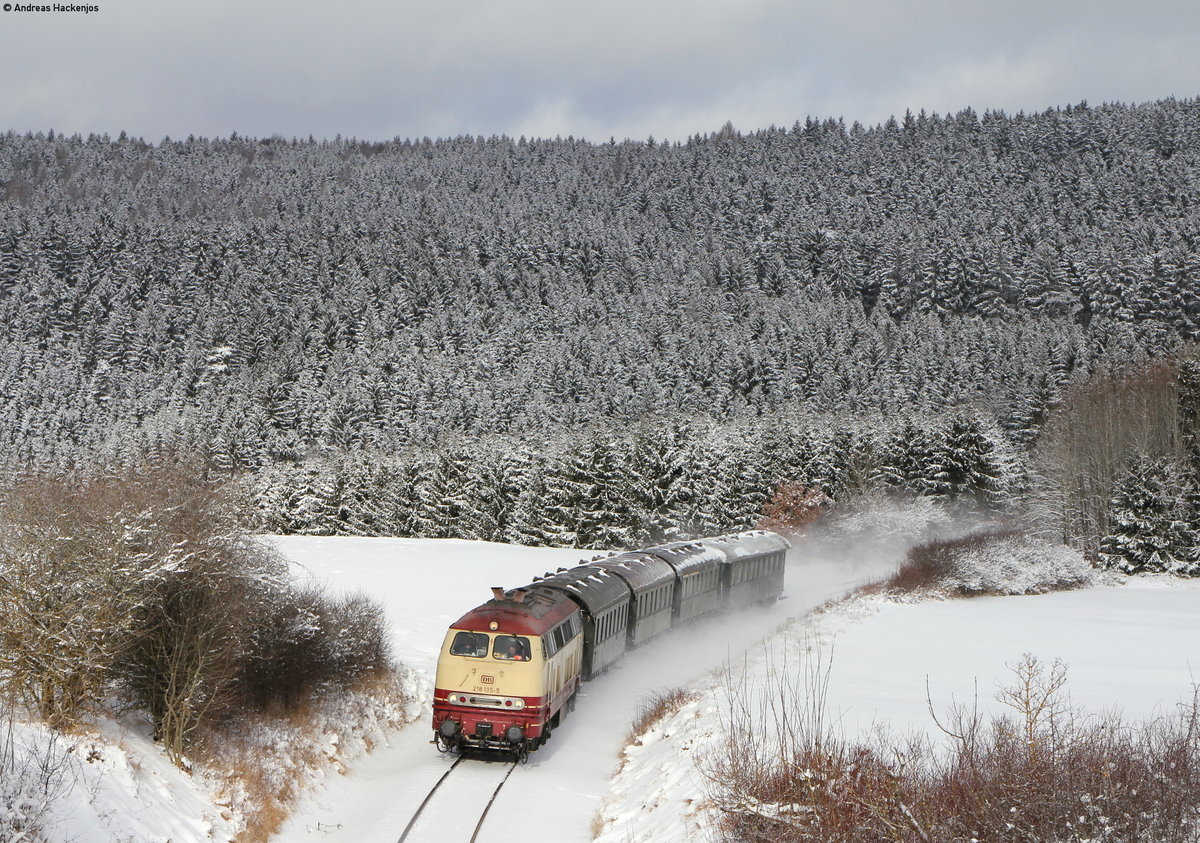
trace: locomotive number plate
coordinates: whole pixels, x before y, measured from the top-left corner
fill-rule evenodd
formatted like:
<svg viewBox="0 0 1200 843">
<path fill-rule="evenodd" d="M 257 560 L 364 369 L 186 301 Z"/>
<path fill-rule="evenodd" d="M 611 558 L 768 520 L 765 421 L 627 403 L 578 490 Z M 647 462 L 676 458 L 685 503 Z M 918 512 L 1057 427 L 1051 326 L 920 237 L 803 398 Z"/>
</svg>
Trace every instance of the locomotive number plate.
<svg viewBox="0 0 1200 843">
<path fill-rule="evenodd" d="M 480 676 L 480 682 L 483 684 L 494 684 L 494 676 L 484 674 Z"/>
</svg>

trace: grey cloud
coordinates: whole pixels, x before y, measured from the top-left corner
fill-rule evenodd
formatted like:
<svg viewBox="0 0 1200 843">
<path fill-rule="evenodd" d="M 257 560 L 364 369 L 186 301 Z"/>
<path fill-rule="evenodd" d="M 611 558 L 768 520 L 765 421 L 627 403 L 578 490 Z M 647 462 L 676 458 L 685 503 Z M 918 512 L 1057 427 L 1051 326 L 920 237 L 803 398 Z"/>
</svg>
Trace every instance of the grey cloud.
<svg viewBox="0 0 1200 843">
<path fill-rule="evenodd" d="M 0 15 L 0 129 L 129 132 L 155 140 L 165 134 L 342 135 L 369 138 L 534 132 L 551 135 L 683 138 L 695 132 L 712 131 L 728 118 L 744 129 L 834 115 L 871 124 L 906 110 L 955 111 L 963 107 L 1033 110 L 1080 101 L 1133 101 L 1200 94 L 1200 68 L 1189 48 L 1200 34 L 1200 8 L 1178 3 L 1054 2 L 842 2 L 627 0 L 599 3 L 576 0 L 449 0 L 435 4 L 364 2 L 307 6 L 271 0 L 245 4 L 224 0 L 180 6 L 138 0 L 101 0 L 102 12 L 84 18 Z"/>
</svg>

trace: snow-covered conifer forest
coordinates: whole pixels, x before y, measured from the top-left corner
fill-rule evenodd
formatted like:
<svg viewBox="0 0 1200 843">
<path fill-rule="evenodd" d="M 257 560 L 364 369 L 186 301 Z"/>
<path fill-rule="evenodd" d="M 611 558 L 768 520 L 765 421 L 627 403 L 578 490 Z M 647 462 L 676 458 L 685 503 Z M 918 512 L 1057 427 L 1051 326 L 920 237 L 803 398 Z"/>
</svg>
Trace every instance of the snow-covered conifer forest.
<svg viewBox="0 0 1200 843">
<path fill-rule="evenodd" d="M 0 139 L 0 452 L 7 475 L 101 472 L 143 460 L 200 454 L 213 471 L 239 476 L 260 517 L 256 528 L 279 532 L 474 538 L 591 547 L 632 546 L 669 536 L 718 532 L 752 522 L 781 482 L 821 488 L 835 500 L 875 489 L 961 500 L 992 510 L 1029 491 L 1084 550 L 1124 565 L 1186 570 L 1196 562 L 1196 445 L 1184 426 L 1127 438 L 1107 459 L 1101 505 L 1071 497 L 1070 443 L 1089 440 L 1055 413 L 1105 399 L 1094 377 L 1119 387 L 1155 360 L 1169 361 L 1160 396 L 1194 431 L 1200 379 L 1190 344 L 1200 333 L 1200 100 L 1169 100 L 1135 106 L 1082 104 L 1033 114 L 908 115 L 871 128 L 830 119 L 740 134 L 732 126 L 678 143 L 456 137 L 442 140 L 143 139 L 7 133 Z M 1169 517 L 1148 498 L 1173 488 Z M 1159 531 L 1175 556 L 1139 533 Z"/>
</svg>

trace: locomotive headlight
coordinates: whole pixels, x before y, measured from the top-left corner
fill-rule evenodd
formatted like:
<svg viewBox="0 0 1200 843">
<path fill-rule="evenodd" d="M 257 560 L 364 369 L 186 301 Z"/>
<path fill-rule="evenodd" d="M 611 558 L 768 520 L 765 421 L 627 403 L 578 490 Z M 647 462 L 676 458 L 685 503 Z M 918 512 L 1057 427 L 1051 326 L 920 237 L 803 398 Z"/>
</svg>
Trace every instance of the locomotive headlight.
<svg viewBox="0 0 1200 843">
<path fill-rule="evenodd" d="M 521 726 L 513 725 L 506 730 L 506 739 L 511 744 L 517 744 L 523 741 L 525 736 L 524 730 Z"/>
<path fill-rule="evenodd" d="M 454 737 L 458 732 L 460 727 L 457 721 L 448 718 L 443 720 L 439 727 L 439 732 L 443 737 L 448 739 Z"/>
</svg>

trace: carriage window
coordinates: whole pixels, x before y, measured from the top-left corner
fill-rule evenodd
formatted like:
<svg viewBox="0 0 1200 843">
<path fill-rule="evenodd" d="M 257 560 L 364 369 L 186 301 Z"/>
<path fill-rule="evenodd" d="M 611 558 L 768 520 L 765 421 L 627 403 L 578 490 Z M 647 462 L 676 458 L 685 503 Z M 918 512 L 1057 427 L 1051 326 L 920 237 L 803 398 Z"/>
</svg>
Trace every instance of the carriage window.
<svg viewBox="0 0 1200 843">
<path fill-rule="evenodd" d="M 457 656 L 486 657 L 488 649 L 489 637 L 486 633 L 460 631 L 455 636 L 450 649 L 450 653 Z"/>
<path fill-rule="evenodd" d="M 528 638 L 505 635 L 497 635 L 493 649 L 493 657 L 498 659 L 520 661 L 528 661 L 530 657 L 530 650 Z"/>
</svg>

